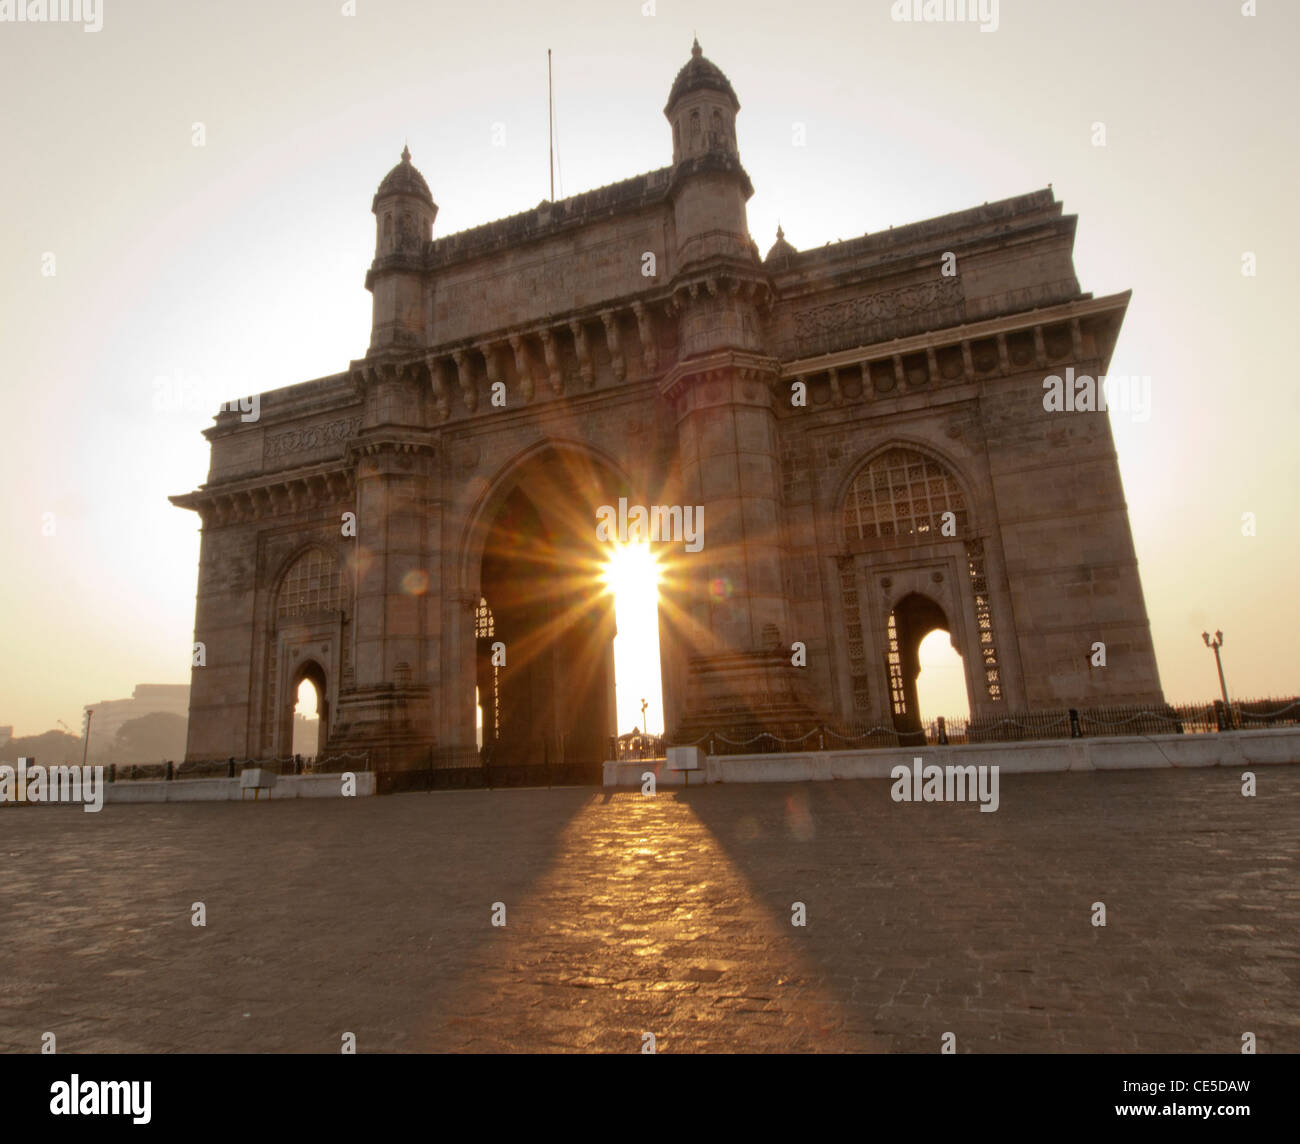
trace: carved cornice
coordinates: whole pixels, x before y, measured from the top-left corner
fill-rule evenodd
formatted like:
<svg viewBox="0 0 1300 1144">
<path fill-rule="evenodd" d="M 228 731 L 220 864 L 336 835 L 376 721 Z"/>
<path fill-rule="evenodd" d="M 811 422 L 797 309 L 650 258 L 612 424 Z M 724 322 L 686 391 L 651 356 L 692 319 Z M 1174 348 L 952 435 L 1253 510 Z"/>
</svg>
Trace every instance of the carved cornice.
<svg viewBox="0 0 1300 1144">
<path fill-rule="evenodd" d="M 660 393 L 670 401 L 676 401 L 693 383 L 733 379 L 762 383 L 766 386 L 773 384 L 781 375 L 781 363 L 775 358 L 744 351 L 729 350 L 678 363 L 659 382 Z"/>
<path fill-rule="evenodd" d="M 721 292 L 751 301 L 762 310 L 769 310 L 776 300 L 769 278 L 760 268 L 734 265 L 715 267 L 681 275 L 673 280 L 665 309 L 670 316 L 674 316 L 687 308 L 690 303 L 702 297 L 714 298 Z"/>
<path fill-rule="evenodd" d="M 171 504 L 199 513 L 204 528 L 243 524 L 332 506 L 344 509 L 352 505 L 355 498 L 355 478 L 352 468 L 335 465 L 201 487 L 193 492 L 170 497 Z"/>
<path fill-rule="evenodd" d="M 969 376 L 976 372 L 971 352 L 971 341 L 1002 338 L 1004 346 L 1006 334 L 1040 330 L 1046 326 L 1069 323 L 1072 335 L 1072 351 L 1075 358 L 1083 358 L 1083 347 L 1079 324 L 1081 320 L 1105 316 L 1122 320 L 1131 296 L 1131 290 L 1122 293 L 1095 299 L 1085 299 L 978 322 L 961 324 L 916 335 L 797 359 L 782 363 L 780 371 L 782 379 L 791 379 L 837 368 L 891 359 L 917 353 L 927 353 L 956 347 L 961 349 L 965 374 Z M 1040 335 L 1035 334 L 1035 348 L 1037 352 Z"/>
<path fill-rule="evenodd" d="M 347 458 L 350 463 L 359 458 L 387 455 L 402 456 L 438 456 L 438 443 L 431 441 L 389 437 L 376 437 L 355 441 L 348 447 Z"/>
<path fill-rule="evenodd" d="M 366 359 L 352 364 L 351 370 L 354 381 L 361 390 L 378 383 L 418 379 L 420 366 L 423 360 L 423 353 L 419 356 L 396 358 Z"/>
<path fill-rule="evenodd" d="M 753 196 L 754 190 L 752 182 L 737 156 L 727 151 L 709 150 L 693 157 L 681 160 L 671 170 L 669 193 L 671 197 L 679 192 L 684 181 L 696 175 L 723 173 L 737 176 L 745 202 Z"/>
</svg>

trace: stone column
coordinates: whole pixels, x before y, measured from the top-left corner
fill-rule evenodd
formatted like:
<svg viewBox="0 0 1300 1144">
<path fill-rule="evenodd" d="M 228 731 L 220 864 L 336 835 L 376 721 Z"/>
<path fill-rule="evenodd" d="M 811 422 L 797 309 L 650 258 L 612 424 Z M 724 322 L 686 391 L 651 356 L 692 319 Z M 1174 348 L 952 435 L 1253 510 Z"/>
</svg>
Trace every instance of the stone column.
<svg viewBox="0 0 1300 1144">
<path fill-rule="evenodd" d="M 421 386 L 415 372 L 399 366 L 373 366 L 363 370 L 366 405 L 363 428 L 349 447 L 349 457 L 356 467 L 357 569 L 355 612 L 356 637 L 353 686 L 340 694 L 331 750 L 370 750 L 375 767 L 400 768 L 423 763 L 435 733 L 431 692 L 438 661 L 429 654 L 430 640 L 437 644 L 437 612 L 426 604 L 431 586 L 436 593 L 441 584 L 428 554 L 437 543 L 435 504 L 436 480 L 434 435 L 422 426 Z"/>
<path fill-rule="evenodd" d="M 476 683 L 476 657 L 477 649 L 475 624 L 479 595 L 473 592 L 458 589 L 445 592 L 442 598 L 442 608 L 445 633 L 442 650 L 442 670 L 440 680 L 440 706 L 439 741 L 436 749 L 467 755 L 473 754 L 477 747 L 474 693 Z M 453 571 L 449 566 L 447 573 L 449 580 Z M 485 704 L 489 697 L 483 696 Z"/>
<path fill-rule="evenodd" d="M 782 573 L 783 549 L 777 430 L 772 404 L 779 363 L 755 354 L 727 351 L 677 366 L 665 379 L 662 389 L 676 403 L 684 491 L 688 504 L 703 512 L 702 547 L 694 554 L 675 544 L 675 557 L 689 586 L 689 600 L 683 602 L 694 619 L 685 717 L 677 729 L 677 738 L 688 741 L 712 728 L 725 728 L 742 733 L 798 734 L 817 722 L 792 663 L 790 643 L 800 637 L 791 631 Z"/>
</svg>

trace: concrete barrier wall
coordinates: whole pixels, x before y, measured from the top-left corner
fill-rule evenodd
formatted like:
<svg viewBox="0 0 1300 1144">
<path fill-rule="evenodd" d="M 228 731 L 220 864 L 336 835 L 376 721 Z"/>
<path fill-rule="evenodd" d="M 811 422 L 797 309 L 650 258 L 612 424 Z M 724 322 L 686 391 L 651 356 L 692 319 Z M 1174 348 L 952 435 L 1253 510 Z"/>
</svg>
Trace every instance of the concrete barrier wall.
<svg viewBox="0 0 1300 1144">
<path fill-rule="evenodd" d="M 822 781 L 837 779 L 888 778 L 895 765 L 909 765 L 919 756 L 926 764 L 1001 767 L 1000 774 L 1215 766 L 1236 767 L 1300 763 L 1300 726 L 1214 734 L 1135 736 L 950 746 L 748 755 L 705 756 L 703 768 L 692 773 L 669 770 L 665 761 L 605 762 L 603 784 L 607 787 L 640 787 L 644 772 L 654 772 L 657 785 L 698 785 L 712 783 Z"/>
<path fill-rule="evenodd" d="M 208 801 L 241 801 L 240 779 L 237 775 L 233 778 L 119 782 L 106 784 L 106 803 L 136 803 Z M 258 801 L 300 798 L 341 798 L 341 777 L 335 774 L 280 776 L 273 790 L 259 792 Z M 373 772 L 356 772 L 356 797 L 375 794 L 375 776 Z M 242 801 L 254 802 L 254 791 L 243 791 Z"/>
</svg>

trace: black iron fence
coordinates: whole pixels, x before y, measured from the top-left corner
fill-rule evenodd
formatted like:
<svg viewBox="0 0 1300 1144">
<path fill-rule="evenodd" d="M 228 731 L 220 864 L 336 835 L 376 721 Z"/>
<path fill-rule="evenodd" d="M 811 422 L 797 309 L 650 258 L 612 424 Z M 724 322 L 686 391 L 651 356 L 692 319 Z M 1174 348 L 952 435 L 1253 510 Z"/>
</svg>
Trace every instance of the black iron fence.
<svg viewBox="0 0 1300 1144">
<path fill-rule="evenodd" d="M 625 761 L 635 761 L 665 759 L 666 755 L 667 741 L 665 737 L 647 734 L 637 734 L 614 737 L 610 737 L 608 758 L 612 760 Z"/>
<path fill-rule="evenodd" d="M 1300 725 L 1300 697 L 1178 705 L 1145 708 L 1122 706 L 1060 709 L 964 719 L 936 718 L 917 731 L 862 724 L 823 724 L 800 731 L 771 732 L 742 729 L 716 731 L 695 741 L 709 755 L 782 753 L 1159 734 L 1198 734 Z M 518 752 L 508 758 L 491 749 L 432 749 L 423 764 L 411 769 L 377 771 L 377 792 L 602 785 L 604 759 L 566 759 L 562 743 L 553 751 L 539 739 L 535 750 L 521 756 L 541 762 L 523 762 Z M 370 771 L 373 759 L 365 752 L 311 758 L 298 755 L 282 758 L 105 766 L 109 782 L 234 777 L 249 768 L 269 769 L 282 776 Z M 623 761 L 664 759 L 669 741 L 665 736 L 640 735 L 609 739 L 609 758 Z"/>
<path fill-rule="evenodd" d="M 323 774 L 341 774 L 345 772 L 363 772 L 371 770 L 371 759 L 367 752 L 312 757 L 299 755 L 265 759 L 235 758 L 177 763 L 173 761 L 136 765 L 105 764 L 105 776 L 109 782 L 142 781 L 168 781 L 205 778 L 233 778 L 248 769 L 269 770 L 280 776 Z"/>
<path fill-rule="evenodd" d="M 1157 708 L 1110 706 L 1049 710 L 970 719 L 937 718 L 916 731 L 861 724 L 836 725 L 822 724 L 803 732 L 716 731 L 693 742 L 712 755 L 776 753 L 1020 741 L 1136 735 L 1213 733 L 1300 724 L 1300 698 L 1235 701 L 1227 707 L 1220 700 L 1205 704 L 1167 705 Z"/>
</svg>

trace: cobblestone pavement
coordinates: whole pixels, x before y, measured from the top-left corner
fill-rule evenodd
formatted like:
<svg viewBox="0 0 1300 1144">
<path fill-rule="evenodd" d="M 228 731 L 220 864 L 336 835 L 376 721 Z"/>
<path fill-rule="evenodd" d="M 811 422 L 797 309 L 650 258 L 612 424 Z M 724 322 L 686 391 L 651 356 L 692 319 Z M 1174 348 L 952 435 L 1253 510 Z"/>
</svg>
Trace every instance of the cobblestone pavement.
<svg viewBox="0 0 1300 1144">
<path fill-rule="evenodd" d="M 638 1051 L 651 1032 L 660 1051 L 938 1051 L 943 1033 L 955 1033 L 958 1051 L 1238 1052 L 1248 1030 L 1262 1052 L 1300 1052 L 1300 767 L 1259 767 L 1257 798 L 1243 797 L 1237 770 L 1003 776 L 1000 811 L 980 814 L 975 804 L 893 804 L 886 781 L 710 787 L 655 796 L 576 789 L 418 794 L 360 800 L 108 806 L 98 815 L 67 807 L 0 807 L 0 1050 L 38 1051 L 43 1031 L 56 1033 L 58 1051 L 338 1051 L 344 1032 L 356 1034 L 358 1051 Z M 205 903 L 207 927 L 191 925 L 191 905 Z M 793 902 L 805 903 L 807 926 L 791 925 Z M 1106 927 L 1092 925 L 1093 902 L 1105 902 Z M 491 925 L 494 902 L 505 903 L 506 926 Z"/>
</svg>

